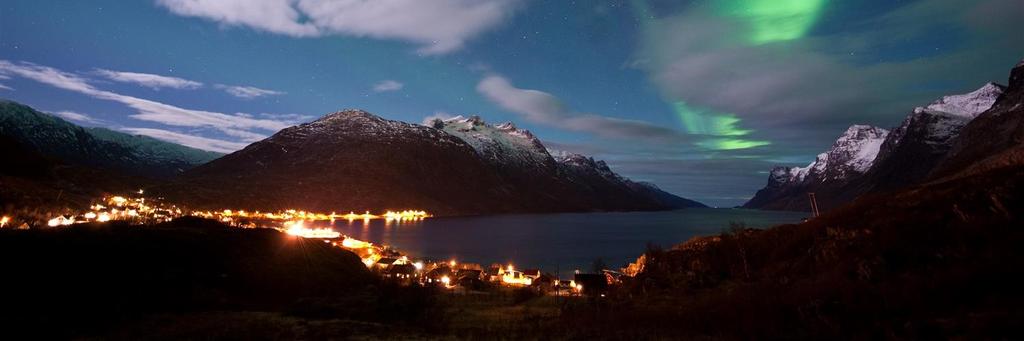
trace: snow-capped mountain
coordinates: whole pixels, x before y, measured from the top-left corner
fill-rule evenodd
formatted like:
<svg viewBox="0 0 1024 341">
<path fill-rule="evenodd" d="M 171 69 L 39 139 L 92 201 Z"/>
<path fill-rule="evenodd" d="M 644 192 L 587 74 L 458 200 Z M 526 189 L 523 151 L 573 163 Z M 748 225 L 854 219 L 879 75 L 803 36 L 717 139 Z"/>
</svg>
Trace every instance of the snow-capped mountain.
<svg viewBox="0 0 1024 341">
<path fill-rule="evenodd" d="M 805 167 L 777 167 L 771 170 L 768 185 L 757 193 L 745 206 L 749 208 L 761 208 L 801 210 L 807 207 L 806 193 L 844 184 L 862 175 L 871 168 L 883 142 L 889 135 L 889 130 L 867 125 L 855 125 L 848 128 L 833 144 L 827 152 L 819 154 L 813 162 Z"/>
<path fill-rule="evenodd" d="M 445 120 L 440 120 L 433 122 L 433 127 L 444 131 L 461 139 L 472 146 L 483 158 L 500 166 L 544 172 L 555 168 L 554 160 L 539 139 L 527 130 L 518 129 L 512 122 L 508 122 L 494 126 L 488 124 L 478 116 L 472 116 L 468 118 L 458 116 Z"/>
<path fill-rule="evenodd" d="M 925 107 L 915 108 L 883 144 L 875 165 L 859 186 L 861 192 L 892 190 L 923 181 L 936 166 L 947 154 L 953 146 L 953 141 L 968 123 L 993 106 L 996 100 L 1004 91 L 1004 87 L 990 83 L 969 94 L 947 96 Z"/>
<path fill-rule="evenodd" d="M 891 190 L 923 181 L 948 152 L 962 129 L 975 118 L 990 108 L 1003 93 L 1003 87 L 992 82 L 970 93 L 946 96 L 924 107 L 915 108 L 899 125 L 890 132 L 880 128 L 858 125 L 852 126 L 836 141 L 828 152 L 819 154 L 815 161 L 806 167 L 778 167 L 772 170 L 766 187 L 758 192 L 744 207 L 755 208 L 795 210 L 809 210 L 807 192 L 815 192 L 820 206 L 825 209 L 847 202 L 866 192 Z"/>
<path fill-rule="evenodd" d="M 280 209 L 298 207 L 311 210 L 347 210 L 422 209 L 438 215 L 452 215 L 515 212 L 543 212 L 671 209 L 684 200 L 649 186 L 638 187 L 616 175 L 608 179 L 605 173 L 615 174 L 605 164 L 596 162 L 570 167 L 556 161 L 532 134 L 509 123 L 493 126 L 476 117 L 429 122 L 430 127 L 385 119 L 360 110 L 347 110 L 327 115 L 316 121 L 285 129 L 270 137 L 186 173 L 180 181 L 161 190 L 167 197 L 185 199 L 193 205 L 215 207 L 235 206 L 256 209 Z"/>
<path fill-rule="evenodd" d="M 1024 59 L 1011 72 L 1008 85 L 990 110 L 979 115 L 962 129 L 961 133 L 951 141 L 952 146 L 949 153 L 930 174 L 934 178 L 958 175 L 971 175 L 999 168 L 1024 165 Z"/>
</svg>

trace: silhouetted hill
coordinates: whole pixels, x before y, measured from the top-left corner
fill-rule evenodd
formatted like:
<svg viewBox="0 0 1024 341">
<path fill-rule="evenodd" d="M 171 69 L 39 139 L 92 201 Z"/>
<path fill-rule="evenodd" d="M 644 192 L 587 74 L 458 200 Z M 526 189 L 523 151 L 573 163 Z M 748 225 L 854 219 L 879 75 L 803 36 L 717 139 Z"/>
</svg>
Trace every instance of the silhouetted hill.
<svg viewBox="0 0 1024 341">
<path fill-rule="evenodd" d="M 241 150 L 188 171 L 174 184 L 158 189 L 158 193 L 193 206 L 216 208 L 235 207 L 264 210 L 291 208 L 324 211 L 345 211 L 421 209 L 436 215 L 455 215 L 521 212 L 656 210 L 677 208 L 682 202 L 651 186 L 640 186 L 614 173 L 602 162 L 576 155 L 571 159 L 556 161 L 532 134 L 508 124 L 497 127 L 487 125 L 477 118 L 438 123 L 441 129 L 389 120 L 358 110 L 347 110 L 327 115 L 313 122 L 288 128 Z"/>
<path fill-rule="evenodd" d="M 160 178 L 168 178 L 191 168 L 219 157 L 221 154 L 200 150 L 162 141 L 144 136 L 131 135 L 102 128 L 85 128 L 68 122 L 60 118 L 37 111 L 28 106 L 5 100 L 0 100 L 0 135 L 6 136 L 43 155 L 55 158 L 68 163 L 117 172 L 127 175 Z"/>
<path fill-rule="evenodd" d="M 354 296 L 376 282 L 355 254 L 318 241 L 292 237 L 274 230 L 229 228 L 216 222 L 183 217 L 171 223 L 152 226 L 93 225 L 52 230 L 0 231 L 0 259 L 4 260 L 4 280 L 0 282 L 0 291 L 5 295 L 0 321 L 6 335 L 21 335 L 15 332 L 32 332 L 32 339 L 63 338 L 88 335 L 114 325 L 127 324 L 147 314 L 208 311 L 280 311 L 313 305 L 319 300 L 327 302 Z M 372 316 L 376 307 L 370 303 L 350 308 Z M 310 303 L 300 304 L 304 300 L 315 300 Z"/>
<path fill-rule="evenodd" d="M 0 152 L 4 159 L 0 166 L 0 212 L 6 215 L 15 214 L 25 219 L 36 216 L 40 219 L 48 219 L 54 215 L 47 212 L 56 212 L 70 208 L 81 209 L 87 207 L 97 198 L 111 192 L 121 193 L 136 190 L 144 185 L 152 183 L 151 180 L 122 175 L 116 172 L 95 169 L 85 166 L 68 164 L 52 157 L 46 156 L 31 148 L 25 146 L 8 136 L 0 135 Z"/>
</svg>

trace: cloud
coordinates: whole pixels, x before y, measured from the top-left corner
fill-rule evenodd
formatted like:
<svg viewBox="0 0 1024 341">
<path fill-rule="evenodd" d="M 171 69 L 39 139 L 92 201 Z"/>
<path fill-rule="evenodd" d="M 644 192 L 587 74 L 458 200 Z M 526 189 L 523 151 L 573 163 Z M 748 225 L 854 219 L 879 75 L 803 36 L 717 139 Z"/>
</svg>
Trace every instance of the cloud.
<svg viewBox="0 0 1024 341">
<path fill-rule="evenodd" d="M 445 54 L 459 49 L 469 40 L 498 25 L 520 6 L 521 0 L 372 0 L 157 0 L 157 4 L 180 16 L 202 18 L 230 26 L 243 26 L 262 31 L 296 37 L 315 37 L 335 35 L 406 41 L 419 45 L 418 51 L 423 54 Z"/>
<path fill-rule="evenodd" d="M 68 120 L 86 123 L 97 123 L 98 121 L 88 115 L 71 111 L 60 111 L 52 113 L 57 116 Z"/>
<path fill-rule="evenodd" d="M 162 88 L 185 89 L 195 89 L 200 88 L 203 84 L 199 82 L 184 79 L 180 78 L 153 74 L 131 72 L 115 71 L 103 69 L 96 69 L 95 73 L 101 76 L 114 81 L 126 83 L 131 83 L 157 90 Z"/>
<path fill-rule="evenodd" d="M 589 133 L 608 138 L 626 138 L 652 140 L 658 140 L 664 142 L 678 142 L 687 140 L 686 136 L 675 130 L 643 121 L 617 118 L 585 113 L 577 113 L 566 108 L 558 98 L 544 91 L 517 88 L 504 77 L 497 75 L 487 75 L 477 84 L 477 91 L 494 103 L 504 109 L 521 115 L 528 121 L 571 131 Z"/>
<path fill-rule="evenodd" d="M 214 86 L 236 97 L 244 99 L 252 99 L 260 97 L 286 94 L 283 92 L 248 86 L 232 86 L 228 85 L 218 84 Z"/>
<path fill-rule="evenodd" d="M 375 84 L 373 87 L 373 92 L 383 92 L 396 91 L 401 90 L 404 86 L 404 84 L 400 82 L 392 80 L 385 80 Z"/>
<path fill-rule="evenodd" d="M 14 89 L 1 83 L 0 84 L 0 90 L 6 90 L 13 91 Z"/>
<path fill-rule="evenodd" d="M 952 0 L 917 1 L 880 15 L 847 19 L 843 31 L 816 33 L 803 27 L 807 18 L 818 16 L 820 8 L 812 8 L 799 21 L 801 29 L 788 32 L 762 32 L 789 26 L 767 27 L 760 19 L 720 12 L 722 7 L 696 5 L 674 15 L 645 20 L 644 35 L 633 65 L 645 71 L 668 99 L 684 104 L 676 109 L 690 132 L 695 126 L 728 117 L 739 119 L 732 127 L 771 142 L 774 146 L 811 155 L 828 146 L 832 136 L 821 131 L 837 132 L 854 123 L 894 125 L 915 106 L 925 104 L 943 95 L 971 90 L 989 81 L 1000 81 L 1021 52 L 1018 39 L 1015 45 L 1004 37 L 1013 20 L 1004 15 L 983 24 L 977 18 L 991 12 L 991 8 L 1021 8 L 1021 2 L 1010 0 L 985 0 L 968 3 Z M 921 52 L 918 56 L 893 58 L 878 51 L 906 50 L 938 32 L 963 31 L 964 38 L 955 40 L 957 48 L 941 52 Z M 743 146 L 723 139 L 714 145 Z M 763 37 L 786 37 L 767 41 Z"/>
<path fill-rule="evenodd" d="M 181 127 L 206 127 L 216 129 L 228 135 L 248 139 L 252 139 L 261 133 L 257 131 L 275 132 L 291 125 L 291 122 L 267 119 L 258 119 L 242 114 L 233 115 L 208 111 L 187 109 L 154 101 L 98 89 L 94 87 L 77 74 L 69 73 L 50 67 L 24 62 L 12 62 L 0 59 L 0 73 L 19 76 L 62 89 L 76 92 L 96 98 L 121 103 L 137 111 L 131 118 Z"/>
<path fill-rule="evenodd" d="M 230 153 L 244 148 L 247 144 L 243 143 L 222 140 L 190 135 L 161 129 L 143 128 L 132 128 L 121 128 L 120 130 L 137 135 L 142 135 L 194 148 L 222 153 Z"/>
</svg>

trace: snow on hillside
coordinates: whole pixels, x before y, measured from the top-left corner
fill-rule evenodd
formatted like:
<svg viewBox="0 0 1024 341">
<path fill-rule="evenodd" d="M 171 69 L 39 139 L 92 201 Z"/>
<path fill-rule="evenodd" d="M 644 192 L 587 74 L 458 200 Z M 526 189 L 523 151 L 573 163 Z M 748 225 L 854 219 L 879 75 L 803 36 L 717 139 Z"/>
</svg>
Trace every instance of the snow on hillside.
<svg viewBox="0 0 1024 341">
<path fill-rule="evenodd" d="M 1003 93 L 1004 89 L 999 85 L 992 83 L 988 83 L 979 89 L 970 93 L 957 95 L 946 96 L 922 109 L 923 108 L 916 109 L 945 113 L 967 118 L 972 119 L 992 107 L 998 97 Z"/>
<path fill-rule="evenodd" d="M 881 128 L 864 125 L 853 125 L 838 138 L 829 151 L 818 155 L 815 161 L 805 167 L 779 168 L 773 169 L 772 174 L 773 178 L 781 183 L 802 182 L 806 179 L 811 178 L 821 181 L 832 179 L 844 179 L 853 174 L 863 174 L 872 166 L 881 146 L 889 132 Z"/>
<path fill-rule="evenodd" d="M 543 167 L 552 163 L 553 159 L 541 142 L 528 130 L 518 129 L 513 123 L 509 122 L 493 126 L 488 124 L 477 116 L 466 117 L 458 116 L 443 121 L 435 127 L 460 138 L 472 146 L 481 156 L 503 164 L 511 163 L 534 167 Z"/>
</svg>

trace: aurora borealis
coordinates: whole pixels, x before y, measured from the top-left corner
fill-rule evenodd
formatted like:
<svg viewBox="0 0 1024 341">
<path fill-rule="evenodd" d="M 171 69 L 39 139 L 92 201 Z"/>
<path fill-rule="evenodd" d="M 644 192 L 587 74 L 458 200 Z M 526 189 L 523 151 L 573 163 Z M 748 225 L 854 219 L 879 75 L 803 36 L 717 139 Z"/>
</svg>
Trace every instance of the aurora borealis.
<svg viewBox="0 0 1024 341">
<path fill-rule="evenodd" d="M 62 1 L 12 0 L 0 4 L 0 95 L 90 126 L 102 126 L 217 151 L 237 150 L 278 130 L 344 108 L 361 108 L 391 119 L 422 123 L 424 118 L 476 114 L 493 123 L 512 121 L 540 137 L 549 148 L 583 153 L 607 160 L 613 169 L 636 180 L 651 181 L 676 194 L 718 206 L 739 205 L 763 184 L 771 165 L 806 165 L 852 123 L 894 127 L 910 109 L 945 95 L 972 90 L 985 82 L 1005 80 L 1005 70 L 1024 55 L 1017 17 L 1024 7 L 1020 0 L 861 0 L 627 0 L 605 1 L 469 0 L 343 0 L 230 0 Z"/>
<path fill-rule="evenodd" d="M 799 39 L 806 35 L 820 17 L 827 0 L 727 0 L 719 2 L 720 10 L 723 15 L 735 18 L 749 28 L 746 39 L 753 44 L 762 44 Z"/>
</svg>

